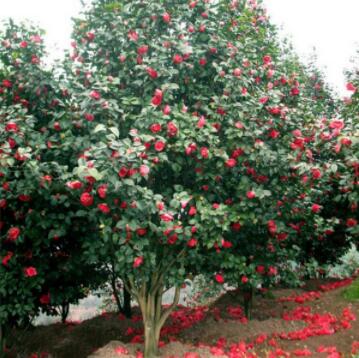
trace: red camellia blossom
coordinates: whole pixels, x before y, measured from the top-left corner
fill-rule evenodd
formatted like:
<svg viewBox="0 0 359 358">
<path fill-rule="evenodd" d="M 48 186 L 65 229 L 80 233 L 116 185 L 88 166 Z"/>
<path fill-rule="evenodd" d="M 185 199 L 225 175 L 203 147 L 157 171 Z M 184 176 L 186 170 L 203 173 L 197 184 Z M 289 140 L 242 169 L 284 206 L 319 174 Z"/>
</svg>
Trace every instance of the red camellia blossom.
<svg viewBox="0 0 359 358">
<path fill-rule="evenodd" d="M 202 157 L 206 159 L 207 157 L 208 159 L 209 152 L 207 147 L 203 147 L 200 149 L 200 153 Z"/>
<path fill-rule="evenodd" d="M 165 222 L 168 222 L 173 221 L 173 215 L 169 213 L 164 213 L 160 215 L 161 220 Z"/>
<path fill-rule="evenodd" d="M 170 23 L 171 19 L 171 18 L 170 14 L 166 12 L 166 14 L 165 12 L 162 16 L 163 21 L 166 23 Z"/>
<path fill-rule="evenodd" d="M 68 187 L 71 189 L 78 189 L 82 188 L 83 184 L 79 181 L 70 181 L 72 182 L 67 182 L 66 185 Z"/>
<path fill-rule="evenodd" d="M 12 86 L 12 82 L 9 80 L 5 79 L 2 81 L 2 85 L 6 88 L 11 88 Z"/>
<path fill-rule="evenodd" d="M 248 199 L 252 199 L 256 197 L 256 195 L 254 191 L 250 191 L 246 193 L 246 195 Z"/>
<path fill-rule="evenodd" d="M 321 211 L 322 207 L 318 204 L 313 204 L 311 208 L 312 212 L 317 213 Z"/>
<path fill-rule="evenodd" d="M 171 107 L 169 105 L 165 105 L 163 109 L 163 114 L 166 115 L 170 115 L 171 113 Z"/>
<path fill-rule="evenodd" d="M 90 92 L 90 97 L 95 100 L 97 100 L 101 99 L 101 94 L 98 92 L 94 90 Z"/>
<path fill-rule="evenodd" d="M 192 237 L 189 241 L 188 239 L 187 246 L 192 248 L 196 246 L 197 244 L 197 239 L 193 238 Z"/>
<path fill-rule="evenodd" d="M 146 235 L 147 231 L 147 229 L 145 228 L 138 228 L 136 231 L 137 235 L 142 236 Z"/>
<path fill-rule="evenodd" d="M 134 260 L 133 264 L 133 268 L 137 268 L 143 264 L 144 260 L 143 256 L 138 256 L 140 257 L 136 257 Z"/>
<path fill-rule="evenodd" d="M 156 79 L 158 76 L 158 74 L 156 70 L 150 67 L 146 67 L 148 68 L 146 70 L 148 74 L 151 78 Z"/>
<path fill-rule="evenodd" d="M 161 124 L 157 123 L 155 123 L 150 126 L 150 130 L 152 133 L 156 133 L 160 131 L 161 131 L 162 127 Z"/>
<path fill-rule="evenodd" d="M 349 82 L 348 84 L 347 82 L 346 89 L 349 91 L 356 92 L 357 88 L 355 87 L 353 83 Z"/>
<path fill-rule="evenodd" d="M 276 233 L 277 231 L 277 226 L 274 220 L 269 220 L 267 223 L 268 230 L 272 235 Z"/>
<path fill-rule="evenodd" d="M 150 170 L 150 168 L 146 165 L 141 165 L 139 171 L 139 172 L 141 176 L 145 176 L 149 174 Z"/>
<path fill-rule="evenodd" d="M 272 60 L 272 59 L 270 55 L 267 55 L 263 56 L 263 63 L 266 65 L 270 64 Z"/>
<path fill-rule="evenodd" d="M 2 265 L 7 266 L 8 264 L 8 263 L 12 257 L 13 256 L 13 252 L 8 252 L 6 256 L 3 257 L 2 261 Z"/>
<path fill-rule="evenodd" d="M 163 151 L 165 147 L 165 143 L 162 141 L 157 141 L 154 146 L 155 150 L 158 151 Z"/>
<path fill-rule="evenodd" d="M 81 195 L 80 200 L 80 201 L 82 205 L 87 207 L 92 205 L 94 201 L 94 199 L 93 197 L 90 193 L 86 192 L 85 192 Z"/>
<path fill-rule="evenodd" d="M 97 208 L 102 212 L 106 214 L 110 213 L 110 209 L 108 205 L 105 203 L 101 203 L 97 205 Z"/>
<path fill-rule="evenodd" d="M 19 129 L 16 123 L 12 122 L 8 122 L 10 123 L 7 123 L 5 127 L 5 131 L 10 132 L 17 132 Z"/>
<path fill-rule="evenodd" d="M 237 162 L 234 158 L 228 158 L 230 159 L 226 160 L 225 165 L 230 168 L 232 168 L 236 166 Z"/>
<path fill-rule="evenodd" d="M 172 59 L 174 64 L 179 64 L 183 62 L 183 57 L 181 55 L 177 54 L 176 53 L 173 57 L 173 59 Z"/>
<path fill-rule="evenodd" d="M 242 276 L 241 281 L 243 284 L 247 283 L 249 280 L 247 276 Z"/>
<path fill-rule="evenodd" d="M 348 218 L 346 222 L 346 226 L 349 227 L 353 227 L 357 225 L 358 223 L 358 221 L 356 219 L 352 218 Z"/>
<path fill-rule="evenodd" d="M 7 238 L 11 241 L 16 241 L 20 235 L 21 232 L 19 228 L 17 227 L 13 227 L 9 229 L 7 234 Z"/>
<path fill-rule="evenodd" d="M 167 125 L 167 133 L 169 137 L 173 137 L 177 135 L 178 129 L 174 122 L 168 122 Z"/>
<path fill-rule="evenodd" d="M 151 100 L 152 105 L 157 106 L 158 106 L 162 103 L 163 93 L 161 90 L 157 89 L 156 89 L 153 97 L 152 98 L 152 102 Z"/>
<path fill-rule="evenodd" d="M 236 223 L 232 223 L 231 226 L 232 230 L 238 232 L 241 228 L 241 224 L 238 222 L 234 222 Z"/>
<path fill-rule="evenodd" d="M 316 168 L 313 168 L 311 171 L 313 179 L 317 179 L 321 178 L 322 175 L 320 169 Z"/>
<path fill-rule="evenodd" d="M 192 206 L 191 206 L 189 210 L 188 215 L 192 216 L 196 215 L 197 211 L 196 207 Z"/>
<path fill-rule="evenodd" d="M 217 283 L 222 284 L 226 281 L 224 281 L 224 276 L 222 274 L 218 273 L 214 275 L 214 277 Z"/>
<path fill-rule="evenodd" d="M 118 176 L 122 178 L 126 177 L 128 174 L 129 170 L 125 167 L 121 167 L 118 173 Z"/>
<path fill-rule="evenodd" d="M 300 94 L 300 90 L 296 87 L 293 87 L 290 92 L 290 93 L 292 96 L 296 96 Z"/>
<path fill-rule="evenodd" d="M 145 55 L 148 52 L 149 48 L 147 45 L 142 45 L 144 46 L 139 47 L 137 51 L 137 53 L 141 56 Z"/>
<path fill-rule="evenodd" d="M 40 299 L 40 303 L 44 305 L 48 305 L 50 302 L 50 293 L 45 294 L 41 295 L 39 301 Z"/>
<path fill-rule="evenodd" d="M 101 199 L 105 199 L 106 198 L 108 185 L 107 184 L 103 184 L 98 187 L 97 192 L 99 196 Z"/>
<path fill-rule="evenodd" d="M 24 269 L 24 273 L 26 277 L 33 277 L 37 275 L 37 271 L 35 267 L 28 267 Z"/>
<path fill-rule="evenodd" d="M 93 114 L 87 113 L 85 113 L 84 116 L 85 120 L 90 121 L 88 122 L 92 122 L 94 119 L 95 118 Z"/>
</svg>

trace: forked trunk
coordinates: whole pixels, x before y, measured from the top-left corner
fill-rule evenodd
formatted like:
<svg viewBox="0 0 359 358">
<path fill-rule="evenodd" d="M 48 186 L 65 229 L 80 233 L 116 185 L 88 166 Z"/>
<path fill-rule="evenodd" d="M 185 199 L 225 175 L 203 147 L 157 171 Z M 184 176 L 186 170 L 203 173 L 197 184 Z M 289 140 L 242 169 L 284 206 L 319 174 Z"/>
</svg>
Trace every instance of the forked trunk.
<svg viewBox="0 0 359 358">
<path fill-rule="evenodd" d="M 144 351 L 144 358 L 155 358 L 159 357 L 159 351 L 158 347 L 161 329 L 169 316 L 178 304 L 180 293 L 180 288 L 176 287 L 175 295 L 172 304 L 165 309 L 162 309 L 162 298 L 164 290 L 163 283 L 155 280 L 153 280 L 151 285 L 149 288 L 145 283 L 139 290 L 132 290 L 137 300 L 142 312 L 145 338 Z"/>
</svg>

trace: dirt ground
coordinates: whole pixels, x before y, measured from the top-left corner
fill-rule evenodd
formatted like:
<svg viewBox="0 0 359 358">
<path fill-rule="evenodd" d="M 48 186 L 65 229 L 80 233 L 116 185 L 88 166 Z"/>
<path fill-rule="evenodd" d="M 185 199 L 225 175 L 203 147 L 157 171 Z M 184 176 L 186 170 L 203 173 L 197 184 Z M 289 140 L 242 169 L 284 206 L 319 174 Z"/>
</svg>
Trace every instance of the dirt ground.
<svg viewBox="0 0 359 358">
<path fill-rule="evenodd" d="M 322 281 L 311 281 L 302 289 L 277 289 L 272 291 L 274 297 L 266 298 L 257 295 L 254 302 L 253 319 L 247 323 L 243 316 L 240 306 L 240 295 L 237 291 L 228 292 L 210 306 L 194 309 L 181 307 L 163 329 L 161 353 L 163 357 L 183 358 L 187 352 L 196 352 L 201 357 L 291 357 L 310 355 L 312 357 L 351 357 L 353 342 L 357 341 L 359 353 L 359 302 L 347 302 L 342 296 L 343 287 L 324 292 L 319 289 Z M 81 358 L 90 356 L 94 358 L 136 357 L 136 352 L 142 349 L 142 326 L 139 313 L 136 309 L 132 321 L 112 313 L 107 313 L 81 323 L 58 324 L 36 327 L 26 332 L 17 332 L 13 339 L 15 347 L 9 357 L 28 357 L 35 353 L 32 357 Z M 121 355 L 121 350 L 129 352 Z"/>
</svg>

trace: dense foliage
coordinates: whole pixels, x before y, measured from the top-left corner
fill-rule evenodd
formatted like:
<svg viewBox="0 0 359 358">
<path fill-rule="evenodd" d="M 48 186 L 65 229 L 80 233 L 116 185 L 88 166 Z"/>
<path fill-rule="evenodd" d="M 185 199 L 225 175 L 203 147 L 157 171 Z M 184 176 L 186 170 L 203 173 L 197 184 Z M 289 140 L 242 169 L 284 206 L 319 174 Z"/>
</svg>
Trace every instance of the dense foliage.
<svg viewBox="0 0 359 358">
<path fill-rule="evenodd" d="M 293 279 L 295 274 L 288 263 L 294 261 L 304 264 L 314 257 L 321 262 L 334 261 L 358 233 L 356 204 L 358 200 L 357 76 L 350 74 L 350 87 L 354 94 L 342 111 L 316 70 L 304 68 L 295 55 L 284 53 L 264 9 L 254 1 L 164 1 L 158 2 L 97 0 L 75 21 L 71 51 L 56 72 L 45 70 L 41 63 L 44 51 L 41 35 L 36 29 L 19 27 L 10 22 L 0 38 L 0 116 L 1 208 L 0 323 L 2 329 L 25 323 L 41 309 L 48 312 L 78 300 L 87 288 L 96 287 L 106 280 L 121 281 L 139 304 L 144 319 L 146 357 L 156 356 L 161 327 L 178 302 L 181 286 L 189 275 L 204 273 L 220 284 L 238 285 L 244 292 L 247 316 L 253 290 Z M 162 308 L 162 294 L 171 287 L 176 288 L 173 305 Z"/>
</svg>

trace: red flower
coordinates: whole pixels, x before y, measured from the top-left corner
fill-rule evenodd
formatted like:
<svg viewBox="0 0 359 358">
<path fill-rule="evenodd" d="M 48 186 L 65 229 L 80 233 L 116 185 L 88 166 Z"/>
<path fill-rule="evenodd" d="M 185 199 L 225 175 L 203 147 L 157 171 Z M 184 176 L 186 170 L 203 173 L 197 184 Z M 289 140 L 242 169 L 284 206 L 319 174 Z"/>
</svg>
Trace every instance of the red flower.
<svg viewBox="0 0 359 358">
<path fill-rule="evenodd" d="M 348 84 L 347 82 L 346 89 L 349 91 L 356 92 L 357 88 L 352 84 L 354 83 L 349 82 Z"/>
<path fill-rule="evenodd" d="M 256 268 L 256 272 L 260 274 L 264 274 L 265 272 L 265 267 L 262 265 L 258 265 Z"/>
<path fill-rule="evenodd" d="M 199 60 L 199 64 L 202 66 L 204 66 L 208 63 L 207 62 L 206 58 L 202 58 Z"/>
<path fill-rule="evenodd" d="M 40 296 L 40 303 L 44 305 L 48 305 L 50 302 L 50 293 L 46 293 L 48 294 L 44 294 Z"/>
<path fill-rule="evenodd" d="M 33 277 L 37 275 L 37 271 L 35 267 L 28 267 L 24 269 L 24 273 L 26 277 Z"/>
<path fill-rule="evenodd" d="M 157 106 L 159 106 L 162 102 L 163 94 L 161 90 L 157 89 L 156 88 L 154 96 L 152 98 L 152 102 L 151 100 L 152 105 Z"/>
<path fill-rule="evenodd" d="M 267 55 L 263 56 L 263 63 L 266 65 L 270 64 L 272 60 L 272 59 L 270 55 Z"/>
<path fill-rule="evenodd" d="M 106 198 L 108 185 L 107 184 L 103 184 L 98 187 L 97 192 L 99 196 L 101 199 L 105 199 Z"/>
<path fill-rule="evenodd" d="M 207 157 L 208 159 L 209 152 L 207 147 L 203 147 L 200 149 L 200 153 L 202 157 L 206 159 Z"/>
<path fill-rule="evenodd" d="M 2 261 L 2 265 L 7 266 L 9 261 L 10 261 L 11 257 L 12 259 L 13 254 L 12 252 L 8 252 L 6 256 L 3 257 Z"/>
<path fill-rule="evenodd" d="M 162 127 L 161 124 L 157 123 L 155 123 L 150 126 L 150 130 L 152 133 L 156 133 L 160 131 L 161 131 Z"/>
<path fill-rule="evenodd" d="M 268 230 L 272 235 L 276 233 L 277 229 L 277 226 L 274 220 L 269 220 L 267 223 Z"/>
<path fill-rule="evenodd" d="M 317 168 L 313 168 L 311 171 L 313 179 L 317 179 L 321 178 L 322 175 L 320 170 Z"/>
<path fill-rule="evenodd" d="M 312 212 L 316 213 L 321 212 L 319 211 L 323 208 L 318 204 L 313 204 L 311 208 Z"/>
<path fill-rule="evenodd" d="M 86 36 L 89 41 L 93 41 L 95 38 L 95 34 L 92 32 L 87 32 Z"/>
<path fill-rule="evenodd" d="M 139 171 L 141 176 L 145 176 L 149 174 L 150 170 L 150 168 L 146 165 L 141 165 Z"/>
<path fill-rule="evenodd" d="M 280 132 L 273 129 L 269 132 L 269 135 L 268 133 L 269 137 L 273 138 L 273 139 L 277 138 L 280 134 Z"/>
<path fill-rule="evenodd" d="M 12 82 L 10 80 L 4 79 L 2 82 L 3 86 L 7 88 L 11 88 L 12 86 Z"/>
<path fill-rule="evenodd" d="M 9 229 L 7 234 L 7 238 L 11 241 L 16 241 L 18 238 L 20 234 L 20 229 L 17 227 L 13 227 Z"/>
<path fill-rule="evenodd" d="M 144 46 L 139 47 L 137 51 L 137 53 L 141 56 L 147 53 L 149 48 L 147 45 L 142 45 Z"/>
<path fill-rule="evenodd" d="M 241 226 L 242 225 L 238 222 L 234 222 L 236 223 L 232 223 L 231 226 L 232 230 L 238 232 L 240 230 Z"/>
<path fill-rule="evenodd" d="M 120 355 L 124 354 L 122 355 L 128 355 L 129 353 L 129 352 L 126 348 L 122 346 L 119 346 L 115 348 L 115 350 L 116 354 Z"/>
<path fill-rule="evenodd" d="M 356 226 L 358 222 L 357 221 L 356 219 L 352 218 L 348 218 L 346 222 L 347 227 L 352 227 Z"/>
<path fill-rule="evenodd" d="M 101 211 L 106 214 L 110 213 L 110 209 L 108 205 L 105 203 L 101 203 L 97 205 L 97 208 Z"/>
<path fill-rule="evenodd" d="M 133 264 L 133 268 L 136 268 L 142 265 L 144 261 L 144 260 L 143 256 L 139 256 L 141 257 L 136 257 L 134 260 Z"/>
<path fill-rule="evenodd" d="M 173 122 L 168 122 L 167 125 L 167 133 L 169 137 L 174 137 L 177 133 L 178 132 L 178 128 L 176 126 Z"/>
<path fill-rule="evenodd" d="M 256 197 L 256 195 L 254 191 L 248 191 L 246 195 L 248 199 L 252 199 Z"/>
<path fill-rule="evenodd" d="M 23 48 L 27 48 L 28 44 L 28 42 L 26 41 L 21 41 L 20 43 L 20 47 Z"/>
<path fill-rule="evenodd" d="M 244 276 L 242 276 L 241 281 L 243 284 L 247 283 L 249 281 L 248 277 Z"/>
<path fill-rule="evenodd" d="M 87 121 L 92 122 L 94 119 L 94 115 L 89 113 L 85 113 L 84 116 L 84 117 Z"/>
<path fill-rule="evenodd" d="M 147 229 L 145 228 L 138 228 L 136 231 L 137 235 L 142 236 L 146 235 L 147 231 Z"/>
<path fill-rule="evenodd" d="M 165 143 L 161 141 L 157 141 L 154 146 L 155 150 L 158 151 L 163 151 L 165 147 Z"/>
<path fill-rule="evenodd" d="M 171 19 L 171 18 L 170 14 L 166 12 L 166 14 L 165 12 L 162 16 L 163 21 L 166 23 L 170 23 Z"/>
<path fill-rule="evenodd" d="M 133 30 L 130 30 L 128 33 L 128 38 L 133 41 L 135 42 L 137 41 L 139 37 L 137 32 Z"/>
<path fill-rule="evenodd" d="M 67 182 L 66 185 L 71 189 L 80 189 L 82 187 L 82 183 L 79 181 L 70 181 L 72 182 Z"/>
<path fill-rule="evenodd" d="M 236 77 L 240 77 L 242 73 L 241 69 L 239 68 L 235 68 L 233 71 L 233 75 Z"/>
<path fill-rule="evenodd" d="M 98 92 L 94 90 L 90 92 L 90 97 L 95 100 L 99 100 L 101 98 L 101 94 Z"/>
<path fill-rule="evenodd" d="M 183 62 L 183 57 L 181 55 L 177 54 L 176 53 L 173 57 L 173 63 L 175 64 L 179 64 Z"/>
<path fill-rule="evenodd" d="M 229 158 L 231 159 L 228 159 L 225 163 L 226 166 L 230 168 L 232 168 L 236 166 L 237 162 L 234 158 Z"/>
<path fill-rule="evenodd" d="M 217 283 L 222 284 L 224 283 L 224 276 L 222 274 L 217 273 L 214 277 Z"/>
<path fill-rule="evenodd" d="M 17 132 L 19 129 L 16 123 L 12 122 L 9 122 L 5 127 L 5 131 L 10 132 L 10 131 L 13 132 Z"/>
<path fill-rule="evenodd" d="M 193 238 L 192 237 L 189 241 L 188 239 L 187 246 L 192 248 L 196 246 L 197 244 L 197 239 Z"/>
<path fill-rule="evenodd" d="M 171 111 L 171 109 L 169 105 L 165 105 L 163 109 L 163 114 L 166 115 L 170 115 Z"/>
<path fill-rule="evenodd" d="M 196 215 L 197 211 L 196 207 L 192 206 L 191 206 L 189 210 L 188 215 L 192 216 Z"/>
<path fill-rule="evenodd" d="M 160 217 L 162 221 L 167 222 L 173 221 L 173 215 L 169 213 L 163 213 L 165 214 L 161 214 Z"/>
<path fill-rule="evenodd" d="M 292 96 L 296 96 L 300 94 L 300 92 L 298 88 L 297 87 L 293 87 L 290 92 L 290 93 Z"/>
<path fill-rule="evenodd" d="M 122 178 L 126 177 L 129 171 L 128 170 L 126 167 L 121 167 L 118 173 L 118 175 Z"/>
<path fill-rule="evenodd" d="M 82 205 L 87 207 L 92 205 L 94 200 L 94 199 L 91 194 L 87 193 L 89 192 L 85 192 L 81 195 L 80 200 L 80 201 Z"/>
<path fill-rule="evenodd" d="M 159 76 L 158 75 L 157 71 L 150 67 L 146 67 L 148 68 L 146 70 L 148 74 L 151 78 L 155 79 Z"/>
<path fill-rule="evenodd" d="M 18 199 L 23 202 L 27 202 L 31 201 L 31 196 L 23 194 L 19 195 Z"/>
</svg>

